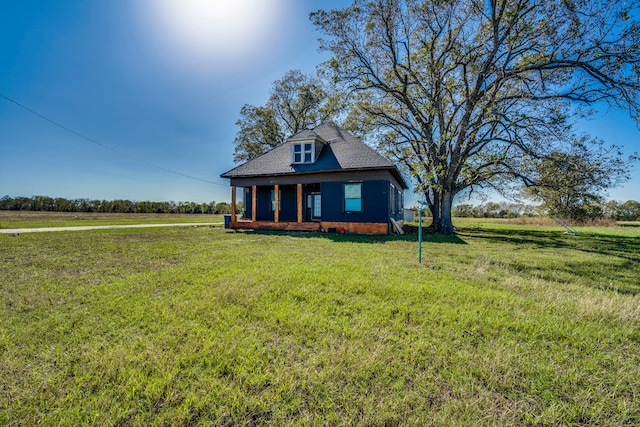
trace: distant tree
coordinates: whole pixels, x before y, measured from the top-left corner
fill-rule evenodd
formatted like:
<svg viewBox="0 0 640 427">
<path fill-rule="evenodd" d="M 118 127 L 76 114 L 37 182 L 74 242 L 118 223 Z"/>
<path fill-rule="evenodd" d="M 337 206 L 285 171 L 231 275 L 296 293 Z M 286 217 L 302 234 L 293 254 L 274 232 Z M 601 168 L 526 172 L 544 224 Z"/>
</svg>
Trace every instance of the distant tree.
<svg viewBox="0 0 640 427">
<path fill-rule="evenodd" d="M 628 163 L 621 158 L 620 154 L 615 147 L 611 150 L 605 150 L 601 143 L 598 150 L 592 151 L 593 143 L 587 144 L 582 140 L 574 143 L 571 152 L 553 152 L 536 163 L 535 170 L 535 175 L 532 180 L 534 184 L 529 186 L 525 192 L 535 199 L 540 200 L 551 216 L 558 216 L 576 221 L 582 221 L 603 216 L 605 211 L 603 192 L 628 177 Z"/>
<path fill-rule="evenodd" d="M 476 217 L 477 213 L 475 206 L 471 204 L 460 204 L 453 207 L 452 212 L 453 216 L 462 218 L 471 217 Z"/>
<path fill-rule="evenodd" d="M 218 214 L 230 214 L 231 212 L 231 206 L 230 204 L 225 202 L 220 202 L 222 203 L 217 203 L 215 206 L 215 213 Z"/>
<path fill-rule="evenodd" d="M 235 140 L 234 158 L 234 162 L 238 163 L 252 159 L 279 145 L 283 142 L 284 136 L 283 130 L 276 120 L 273 109 L 266 107 L 258 107 L 251 105 L 244 105 L 241 109 L 241 117 L 236 123 L 240 128 Z"/>
<path fill-rule="evenodd" d="M 242 214 L 244 210 L 244 205 L 242 201 L 237 201 L 236 204 L 236 214 Z"/>
<path fill-rule="evenodd" d="M 434 229 L 443 233 L 453 233 L 451 209 L 455 194 L 476 187 L 495 187 L 517 179 L 531 184 L 535 170 L 529 166 L 553 152 L 566 152 L 572 136 L 571 119 L 586 113 L 574 107 L 599 103 L 626 110 L 637 120 L 640 112 L 640 31 L 638 2 L 625 0 L 562 1 L 544 0 L 459 0 L 437 1 L 411 0 L 355 0 L 351 6 L 340 10 L 318 11 L 310 16 L 323 35 L 320 48 L 334 55 L 326 64 L 327 73 L 345 93 L 353 96 L 374 127 L 380 147 L 409 170 L 432 213 Z"/>
<path fill-rule="evenodd" d="M 12 202 L 12 198 L 7 195 L 4 195 L 0 200 L 0 210 L 10 210 L 10 209 Z"/>
<path fill-rule="evenodd" d="M 55 211 L 55 201 L 53 198 L 46 196 L 34 196 L 33 201 L 33 210 L 38 211 Z"/>
<path fill-rule="evenodd" d="M 94 200 L 82 198 L 78 199 L 52 198 L 46 196 L 22 197 L 12 197 L 5 195 L 0 200 L 0 210 L 45 211 L 70 212 L 130 213 L 178 213 L 201 214 L 230 213 L 231 207 L 229 203 L 217 203 L 213 201 L 209 203 L 181 202 L 177 203 L 173 201 L 169 202 L 138 201 L 122 200 Z M 237 214 L 242 212 L 242 202 L 237 202 Z"/>
<path fill-rule="evenodd" d="M 274 82 L 267 103 L 263 106 L 244 105 L 240 111 L 241 117 L 235 124 L 240 127 L 234 142 L 234 162 L 241 162 L 254 158 L 279 145 L 288 137 L 302 130 L 314 127 L 336 116 L 341 107 L 338 99 L 329 95 L 319 80 L 310 76 L 305 75 L 297 69 L 286 73 L 283 78 Z"/>
<path fill-rule="evenodd" d="M 499 215 L 500 209 L 500 204 L 496 202 L 487 202 L 484 206 L 484 216 L 490 218 L 497 218 L 501 215 Z"/>
<path fill-rule="evenodd" d="M 454 217 L 495 218 L 515 218 L 523 216 L 537 216 L 537 212 L 538 206 L 520 203 L 511 203 L 503 201 L 499 202 L 489 202 L 475 206 L 471 204 L 459 204 L 453 207 L 452 212 Z"/>
<path fill-rule="evenodd" d="M 30 211 L 34 210 L 35 204 L 32 198 L 22 197 L 17 197 L 13 199 L 13 202 L 10 208 L 11 210 Z"/>
<path fill-rule="evenodd" d="M 614 219 L 621 221 L 640 221 L 640 202 L 633 200 L 629 200 L 625 202 L 618 205 L 618 208 Z"/>
<path fill-rule="evenodd" d="M 54 199 L 55 211 L 60 212 L 71 212 L 75 209 L 74 208 L 73 204 L 67 199 L 59 197 L 58 197 Z"/>
<path fill-rule="evenodd" d="M 611 200 L 603 204 L 603 215 L 607 218 L 613 219 L 617 219 L 617 217 L 619 210 L 619 204 L 616 200 Z"/>
</svg>

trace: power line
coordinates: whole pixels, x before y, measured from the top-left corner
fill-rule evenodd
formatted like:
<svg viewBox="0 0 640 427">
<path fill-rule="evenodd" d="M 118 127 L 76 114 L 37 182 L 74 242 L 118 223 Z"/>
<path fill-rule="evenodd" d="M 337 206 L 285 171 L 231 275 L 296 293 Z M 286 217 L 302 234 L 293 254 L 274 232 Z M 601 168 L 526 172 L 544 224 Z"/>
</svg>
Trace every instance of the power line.
<svg viewBox="0 0 640 427">
<path fill-rule="evenodd" d="M 200 178 L 172 170 L 136 157 L 118 150 L 84 135 L 56 121 L 49 118 L 26 106 L 13 99 L 8 97 L 2 93 L 0 93 L 0 97 L 1 97 L 10 102 L 36 116 L 62 129 L 87 141 L 93 144 L 132 160 L 160 170 L 173 174 L 187 178 L 215 185 L 228 186 L 225 184 L 211 181 Z"/>
</svg>

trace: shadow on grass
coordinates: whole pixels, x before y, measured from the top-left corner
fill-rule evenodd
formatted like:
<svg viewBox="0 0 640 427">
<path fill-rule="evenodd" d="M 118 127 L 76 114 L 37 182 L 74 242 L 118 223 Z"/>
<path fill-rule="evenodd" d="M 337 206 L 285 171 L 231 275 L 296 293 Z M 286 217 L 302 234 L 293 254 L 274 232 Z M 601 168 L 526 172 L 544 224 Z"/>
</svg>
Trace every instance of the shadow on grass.
<svg viewBox="0 0 640 427">
<path fill-rule="evenodd" d="M 532 245 L 544 248 L 564 248 L 622 258 L 636 262 L 640 262 L 640 237 L 630 236 L 620 236 L 586 233 L 582 232 L 577 236 L 566 235 L 558 231 L 536 230 L 505 230 L 483 229 L 476 230 L 465 229 L 458 235 L 485 239 L 495 242 Z"/>
<path fill-rule="evenodd" d="M 399 241 L 418 242 L 418 234 L 411 232 L 401 235 L 374 235 L 352 234 L 327 233 L 319 232 L 297 232 L 254 230 L 236 230 L 240 233 L 248 233 L 258 235 L 279 235 L 300 238 L 322 238 L 337 242 L 364 243 L 374 244 L 375 243 L 382 243 L 392 241 Z M 423 236 L 423 242 L 434 243 L 467 244 L 459 235 L 445 235 L 424 231 Z"/>
<path fill-rule="evenodd" d="M 498 265 L 504 266 L 516 274 L 528 278 L 539 278 L 561 284 L 571 284 L 580 283 L 588 287 L 603 289 L 634 295 L 640 294 L 640 237 L 619 236 L 585 233 L 575 236 L 566 235 L 557 230 L 539 229 L 500 229 L 461 227 L 456 235 L 442 235 L 424 231 L 423 240 L 425 244 L 443 243 L 467 245 L 467 241 L 479 239 L 485 243 L 475 243 L 478 247 L 478 256 L 493 256 Z M 255 235 L 284 236 L 305 239 L 327 239 L 338 243 L 342 242 L 372 244 L 402 241 L 417 243 L 419 237 L 410 230 L 408 234 L 383 236 L 310 232 L 252 231 L 236 231 Z M 591 257 L 580 257 L 579 252 L 599 255 L 596 261 Z M 498 251 L 487 255 L 482 248 L 496 247 Z M 545 252 L 539 257 L 534 255 L 536 251 Z"/>
<path fill-rule="evenodd" d="M 545 277 L 551 268 L 557 273 L 562 272 L 566 282 L 574 281 L 578 278 L 586 278 L 599 287 L 633 295 L 640 294 L 640 237 L 630 236 L 620 236 L 585 233 L 575 236 L 563 234 L 559 231 L 537 230 L 518 230 L 474 229 L 464 228 L 458 235 L 470 238 L 483 239 L 493 244 L 509 244 L 521 247 L 558 250 L 558 256 L 557 261 L 552 267 L 545 265 L 528 265 L 521 262 L 513 265 L 516 270 L 530 275 L 534 277 Z M 566 250 L 606 256 L 596 265 L 578 260 L 563 259 L 563 253 Z M 620 281 L 624 286 L 619 286 Z"/>
</svg>

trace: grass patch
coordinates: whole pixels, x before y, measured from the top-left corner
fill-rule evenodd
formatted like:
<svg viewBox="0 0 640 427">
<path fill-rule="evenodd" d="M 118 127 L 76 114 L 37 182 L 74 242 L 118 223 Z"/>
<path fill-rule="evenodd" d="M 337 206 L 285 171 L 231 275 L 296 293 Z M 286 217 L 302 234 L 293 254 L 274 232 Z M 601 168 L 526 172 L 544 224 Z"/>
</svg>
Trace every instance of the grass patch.
<svg viewBox="0 0 640 427">
<path fill-rule="evenodd" d="M 13 211 L 0 211 L 0 229 L 34 228 L 55 227 L 84 226 L 117 225 L 150 224 L 187 223 L 214 223 L 218 224 L 223 222 L 223 215 L 187 214 L 126 214 L 104 213 L 80 213 Z"/>
<path fill-rule="evenodd" d="M 553 228 L 481 224 L 460 226 L 458 236 L 425 236 L 422 265 L 417 263 L 416 236 L 394 237 L 312 234 L 245 233 L 213 228 L 109 230 L 0 236 L 0 425 L 263 425 L 640 425 L 640 252 L 640 235 L 635 228 L 581 230 L 580 237 L 568 236 Z"/>
</svg>

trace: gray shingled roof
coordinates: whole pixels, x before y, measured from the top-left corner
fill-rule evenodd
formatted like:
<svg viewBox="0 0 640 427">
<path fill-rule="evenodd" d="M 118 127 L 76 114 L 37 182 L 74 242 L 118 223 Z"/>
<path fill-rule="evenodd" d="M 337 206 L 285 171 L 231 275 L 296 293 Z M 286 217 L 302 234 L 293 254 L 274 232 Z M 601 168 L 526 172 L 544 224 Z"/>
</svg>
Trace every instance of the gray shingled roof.
<svg viewBox="0 0 640 427">
<path fill-rule="evenodd" d="M 347 132 L 332 123 L 325 123 L 311 130 L 304 130 L 294 135 L 286 142 L 276 147 L 264 154 L 222 174 L 221 178 L 239 178 L 321 172 L 370 169 L 390 169 L 403 185 L 407 188 L 406 184 L 395 165 L 389 160 Z M 291 151 L 290 140 L 314 138 L 318 137 L 323 141 L 328 143 L 323 148 L 317 160 L 310 164 L 291 164 Z"/>
</svg>

